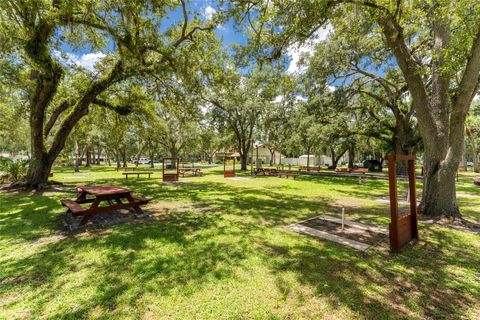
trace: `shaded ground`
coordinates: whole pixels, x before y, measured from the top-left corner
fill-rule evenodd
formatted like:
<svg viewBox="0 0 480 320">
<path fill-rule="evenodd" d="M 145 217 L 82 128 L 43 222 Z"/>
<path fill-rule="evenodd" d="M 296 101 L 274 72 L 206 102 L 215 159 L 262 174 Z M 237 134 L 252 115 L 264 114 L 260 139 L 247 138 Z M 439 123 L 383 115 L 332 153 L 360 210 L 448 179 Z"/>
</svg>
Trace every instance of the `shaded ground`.
<svg viewBox="0 0 480 320">
<path fill-rule="evenodd" d="M 328 221 L 319 218 L 315 218 L 306 221 L 299 224 L 318 230 L 327 232 L 331 234 L 364 243 L 371 245 L 374 245 L 387 238 L 386 235 L 369 230 L 365 230 L 346 225 L 342 228 L 341 224 Z"/>
<path fill-rule="evenodd" d="M 164 318 L 169 319 L 397 319 L 412 318 L 427 319 L 478 318 L 480 314 L 480 235 L 470 230 L 458 230 L 447 225 L 420 223 L 420 241 L 397 256 L 379 249 L 363 254 L 330 242 L 321 241 L 289 231 L 285 225 L 321 214 L 338 215 L 344 207 L 348 219 L 386 227 L 389 221 L 388 204 L 377 203 L 376 199 L 387 196 L 388 189 L 385 181 L 371 180 L 359 186 L 356 179 L 302 177 L 297 181 L 268 177 L 224 179 L 219 168 L 208 169 L 205 176 L 184 178 L 190 183 L 165 185 L 155 174 L 151 179 L 124 179 L 118 171 L 96 168 L 73 175 L 71 168 L 55 169 L 54 179 L 71 185 L 62 190 L 53 190 L 40 193 L 6 192 L 0 194 L 0 319 L 57 318 L 138 319 Z M 104 229 L 88 229 L 84 233 L 68 236 L 59 231 L 65 211 L 58 201 L 63 198 L 75 198 L 75 183 L 111 183 L 133 189 L 138 195 L 154 199 L 146 209 L 154 214 L 152 223 L 127 223 Z M 469 195 L 460 197 L 465 218 L 480 222 L 480 200 L 477 188 L 471 186 L 466 175 L 458 185 L 459 191 Z"/>
</svg>

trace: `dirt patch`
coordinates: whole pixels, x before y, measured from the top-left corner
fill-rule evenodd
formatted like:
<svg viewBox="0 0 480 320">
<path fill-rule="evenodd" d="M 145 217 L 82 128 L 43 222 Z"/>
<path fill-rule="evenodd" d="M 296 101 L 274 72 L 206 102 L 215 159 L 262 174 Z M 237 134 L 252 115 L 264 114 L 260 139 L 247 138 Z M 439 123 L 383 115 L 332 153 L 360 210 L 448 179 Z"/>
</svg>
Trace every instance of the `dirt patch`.
<svg viewBox="0 0 480 320">
<path fill-rule="evenodd" d="M 386 235 L 370 230 L 366 230 L 358 228 L 353 226 L 349 226 L 345 225 L 343 231 L 340 223 L 333 222 L 324 220 L 320 218 L 315 218 L 300 223 L 298 224 L 308 227 L 321 231 L 327 232 L 331 234 L 352 240 L 359 242 L 365 243 L 369 245 L 375 245 L 385 239 L 386 239 Z"/>
</svg>

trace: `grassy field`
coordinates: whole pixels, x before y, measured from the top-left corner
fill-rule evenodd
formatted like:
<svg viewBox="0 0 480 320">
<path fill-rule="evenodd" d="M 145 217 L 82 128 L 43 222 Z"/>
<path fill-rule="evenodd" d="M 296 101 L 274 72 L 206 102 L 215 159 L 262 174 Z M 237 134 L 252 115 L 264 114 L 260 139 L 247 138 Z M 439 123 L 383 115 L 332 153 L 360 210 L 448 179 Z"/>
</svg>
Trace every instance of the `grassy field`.
<svg viewBox="0 0 480 320">
<path fill-rule="evenodd" d="M 337 244 L 294 233 L 285 226 L 291 223 L 321 214 L 338 215 L 344 207 L 348 219 L 387 227 L 389 220 L 388 203 L 377 201 L 389 197 L 387 180 L 365 180 L 362 186 L 353 178 L 302 177 L 296 181 L 271 177 L 242 177 L 224 180 L 220 167 L 209 169 L 204 177 L 187 177 L 178 184 L 162 184 L 160 171 L 150 179 L 124 179 L 121 173 L 109 168 L 96 167 L 73 174 L 71 168 L 56 168 L 53 180 L 65 183 L 60 189 L 34 193 L 1 191 L 0 197 L 0 319 L 249 319 L 478 319 L 480 315 L 480 234 L 466 228 L 426 222 L 420 224 L 420 241 L 394 256 L 382 246 L 360 253 Z M 71 236 L 62 230 L 64 210 L 58 200 L 74 197 L 76 183 L 98 184 L 109 183 L 131 188 L 139 195 L 153 199 L 146 209 L 154 215 L 153 221 L 124 224 L 106 229 L 91 229 Z M 480 188 L 473 187 L 471 174 L 464 174 L 458 184 L 459 200 L 465 217 L 480 223 Z"/>
</svg>

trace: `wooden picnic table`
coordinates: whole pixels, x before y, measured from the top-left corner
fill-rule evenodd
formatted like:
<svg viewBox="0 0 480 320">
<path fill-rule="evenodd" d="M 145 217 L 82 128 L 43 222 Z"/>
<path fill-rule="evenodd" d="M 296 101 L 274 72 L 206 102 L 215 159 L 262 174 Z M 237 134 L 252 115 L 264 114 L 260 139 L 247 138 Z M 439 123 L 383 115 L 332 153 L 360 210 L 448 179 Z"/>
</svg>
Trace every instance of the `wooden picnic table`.
<svg viewBox="0 0 480 320">
<path fill-rule="evenodd" d="M 181 167 L 183 168 L 179 168 L 179 174 L 181 174 L 183 178 L 184 177 L 186 173 L 191 173 L 196 176 L 201 176 L 202 174 L 202 172 L 200 168 L 190 167 Z"/>
<path fill-rule="evenodd" d="M 336 172 L 340 172 L 357 173 L 367 173 L 369 172 L 368 168 L 340 168 L 338 166 L 335 170 Z"/>
<path fill-rule="evenodd" d="M 307 172 L 311 171 L 315 171 L 319 172 L 321 168 L 320 166 L 307 166 L 309 167 L 301 165 L 298 170 L 301 171 L 307 171 Z"/>
<path fill-rule="evenodd" d="M 478 177 L 473 179 L 475 180 L 473 181 L 475 185 L 479 185 L 480 187 L 480 178 Z"/>
<path fill-rule="evenodd" d="M 292 177 L 294 180 L 300 175 L 296 173 L 278 173 L 278 177 L 280 177 L 280 178 L 284 176 L 284 177 L 288 179 L 290 177 Z"/>
<path fill-rule="evenodd" d="M 278 170 L 275 168 L 256 168 L 255 174 L 272 175 L 276 175 L 278 174 Z"/>
<path fill-rule="evenodd" d="M 125 175 L 126 179 L 128 179 L 128 176 L 131 175 L 137 175 L 137 179 L 138 177 L 139 179 L 140 175 L 148 175 L 149 179 L 151 177 L 151 173 L 152 174 L 155 172 L 147 171 L 135 171 L 131 172 L 124 172 L 121 174 Z"/>
<path fill-rule="evenodd" d="M 143 198 L 136 196 L 132 196 L 131 190 L 121 187 L 110 185 L 100 185 L 96 186 L 81 186 L 77 187 L 78 195 L 75 201 L 67 199 L 61 200 L 62 205 L 67 207 L 69 212 L 76 216 L 83 216 L 80 225 L 85 225 L 92 216 L 98 213 L 105 212 L 109 212 L 120 209 L 126 209 L 133 208 L 137 214 L 144 214 L 140 206 L 149 203 L 148 199 Z M 90 208 L 82 207 L 81 204 L 86 204 L 91 203 Z M 101 202 L 105 202 L 109 205 L 104 206 L 100 206 Z"/>
<path fill-rule="evenodd" d="M 137 167 L 117 167 L 116 170 L 119 171 L 122 169 L 125 171 L 133 171 L 137 170 Z"/>
</svg>

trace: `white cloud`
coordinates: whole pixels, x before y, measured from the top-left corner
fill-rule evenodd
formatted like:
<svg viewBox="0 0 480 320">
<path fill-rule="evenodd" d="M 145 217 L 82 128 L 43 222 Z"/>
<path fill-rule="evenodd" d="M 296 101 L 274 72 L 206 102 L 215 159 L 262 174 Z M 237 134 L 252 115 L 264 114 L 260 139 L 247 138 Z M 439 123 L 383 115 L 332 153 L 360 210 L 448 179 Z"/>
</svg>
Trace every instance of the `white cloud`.
<svg viewBox="0 0 480 320">
<path fill-rule="evenodd" d="M 332 28 L 331 24 L 326 26 L 319 29 L 313 34 L 311 38 L 301 45 L 293 45 L 287 48 L 287 53 L 290 57 L 291 61 L 287 70 L 288 73 L 300 73 L 304 71 L 303 67 L 299 66 L 300 59 L 302 55 L 308 54 L 312 53 L 316 44 L 320 42 L 325 40 L 332 31 L 333 26 Z"/>
<path fill-rule="evenodd" d="M 207 20 L 211 20 L 214 15 L 215 15 L 217 11 L 212 7 L 209 5 L 205 8 L 204 15 Z"/>
<path fill-rule="evenodd" d="M 333 92 L 337 89 L 336 88 L 335 86 L 327 85 L 326 88 L 328 92 Z"/>
<path fill-rule="evenodd" d="M 105 57 L 107 55 L 101 52 L 83 54 L 79 56 L 79 55 L 73 53 L 61 52 L 57 50 L 53 51 L 54 56 L 58 58 L 60 62 L 73 65 L 82 67 L 90 71 L 94 71 L 95 67 L 95 64 Z"/>
<path fill-rule="evenodd" d="M 93 72 L 95 64 L 105 57 L 107 55 L 101 52 L 96 52 L 98 53 L 90 53 L 81 55 L 79 59 L 79 65 Z"/>
</svg>

